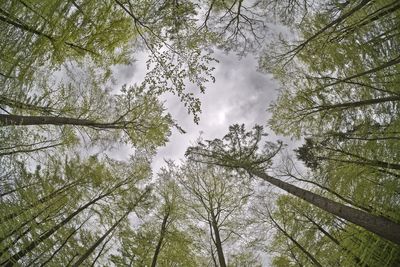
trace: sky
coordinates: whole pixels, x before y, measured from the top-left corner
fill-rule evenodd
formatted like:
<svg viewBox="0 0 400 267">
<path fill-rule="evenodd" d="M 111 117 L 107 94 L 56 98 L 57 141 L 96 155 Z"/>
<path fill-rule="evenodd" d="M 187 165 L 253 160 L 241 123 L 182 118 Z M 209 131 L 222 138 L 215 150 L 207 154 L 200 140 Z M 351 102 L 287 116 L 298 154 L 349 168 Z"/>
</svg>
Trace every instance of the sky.
<svg viewBox="0 0 400 267">
<path fill-rule="evenodd" d="M 187 133 L 181 134 L 174 128 L 166 146 L 159 148 L 156 156 L 153 161 L 152 166 L 155 174 L 165 164 L 165 160 L 173 159 L 176 163 L 183 159 L 186 150 L 201 134 L 204 139 L 222 138 L 228 131 L 229 126 L 236 123 L 245 124 L 248 129 L 257 124 L 265 126 L 269 136 L 270 141 L 282 140 L 286 143 L 294 144 L 291 140 L 276 136 L 266 127 L 270 114 L 266 111 L 270 104 L 277 98 L 279 91 L 279 83 L 269 74 L 258 71 L 258 61 L 252 54 L 241 58 L 233 53 L 227 54 L 223 51 L 216 50 L 214 56 L 219 62 L 214 64 L 215 70 L 213 74 L 216 79 L 215 83 L 206 84 L 206 94 L 197 94 L 201 101 L 201 111 L 199 124 L 195 124 L 192 116 L 176 96 L 169 94 L 163 96 L 167 110 L 177 122 Z M 146 73 L 146 54 L 139 54 L 133 66 L 120 66 L 115 69 L 116 77 L 120 84 L 128 84 L 141 83 Z M 110 152 L 112 157 L 120 159 L 126 159 L 131 151 L 126 147 L 120 147 Z M 262 258 L 263 266 L 269 266 L 270 257 L 263 253 Z"/>
<path fill-rule="evenodd" d="M 241 58 L 232 53 L 227 54 L 223 51 L 216 50 L 214 56 L 220 62 L 215 64 L 214 76 L 216 79 L 215 83 L 206 84 L 206 94 L 197 94 L 201 101 L 201 107 L 202 111 L 198 125 L 194 123 L 193 118 L 177 97 L 167 94 L 163 96 L 167 110 L 177 122 L 187 133 L 183 135 L 174 129 L 166 146 L 159 148 L 152 167 L 155 172 L 164 165 L 164 159 L 170 159 L 178 161 L 184 158 L 184 154 L 188 146 L 192 144 L 201 134 L 204 139 L 220 138 L 228 132 L 228 126 L 237 123 L 244 123 L 249 129 L 256 124 L 265 126 L 270 116 L 266 109 L 278 97 L 279 83 L 269 74 L 258 71 L 258 63 L 256 57 L 249 55 Z M 122 83 L 132 84 L 141 82 L 146 72 L 146 54 L 140 54 L 132 66 L 120 66 L 115 70 L 117 79 Z M 120 147 L 110 152 L 114 157 L 125 159 L 129 153 L 129 148 Z M 270 140 L 282 139 L 271 133 Z"/>
</svg>

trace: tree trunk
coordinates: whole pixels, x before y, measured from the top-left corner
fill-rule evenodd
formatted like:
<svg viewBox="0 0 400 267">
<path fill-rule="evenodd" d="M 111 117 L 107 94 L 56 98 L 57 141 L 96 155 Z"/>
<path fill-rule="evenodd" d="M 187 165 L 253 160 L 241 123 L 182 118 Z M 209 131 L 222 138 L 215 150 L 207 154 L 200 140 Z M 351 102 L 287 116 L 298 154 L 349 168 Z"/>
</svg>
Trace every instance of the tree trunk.
<svg viewBox="0 0 400 267">
<path fill-rule="evenodd" d="M 342 243 L 334 237 L 327 231 L 310 217 L 302 213 L 303 216 L 309 221 L 321 232 L 329 239 L 338 246 L 344 251 L 351 257 L 353 258 L 356 263 L 360 266 L 368 267 L 368 265 L 366 264 L 362 264 L 362 262 L 360 258 L 352 253 L 350 250 L 340 244 Z"/>
<path fill-rule="evenodd" d="M 47 39 L 51 42 L 56 42 L 57 40 L 56 38 L 52 36 L 29 26 L 18 21 L 14 21 L 11 19 L 0 15 L 0 21 L 2 21 L 17 28 L 26 32 L 29 32 L 36 35 L 41 36 Z M 76 50 L 80 50 L 84 52 L 87 52 L 93 55 L 98 56 L 99 56 L 97 53 L 90 50 L 86 48 L 70 42 L 66 41 L 62 42 L 68 46 Z M 9 15 L 5 10 L 0 9 L 1 13 Z"/>
<path fill-rule="evenodd" d="M 322 266 L 314 256 L 309 252 L 299 243 L 288 233 L 273 219 L 272 215 L 268 212 L 269 216 L 269 217 L 273 223 L 278 229 L 281 232 L 295 244 L 309 259 L 313 262 L 315 266 L 322 267 Z"/>
<path fill-rule="evenodd" d="M 400 245 L 400 225 L 392 221 L 385 218 L 369 214 L 363 211 L 336 202 L 324 197 L 298 187 L 272 177 L 261 171 L 246 169 L 249 173 L 262 179 L 276 186 L 285 191 L 302 199 L 311 204 L 320 208 L 325 211 L 351 222 L 367 230 L 376 234 L 381 237 Z"/>
<path fill-rule="evenodd" d="M 157 261 L 158 256 L 161 250 L 162 243 L 167 229 L 167 224 L 169 216 L 169 210 L 165 215 L 162 222 L 161 227 L 160 234 L 156 247 L 152 260 L 151 267 L 156 267 Z"/>
<path fill-rule="evenodd" d="M 82 255 L 73 265 L 73 267 L 77 267 L 78 266 L 86 260 L 90 255 L 104 240 L 110 233 L 114 231 L 114 230 L 121 222 L 121 221 L 125 219 L 129 214 L 145 197 L 149 191 L 147 188 L 141 195 L 137 201 L 124 213 L 118 221 L 113 224 L 111 228 L 104 233 L 101 238 L 100 238 Z"/>
<path fill-rule="evenodd" d="M 47 260 L 41 263 L 40 267 L 42 267 L 44 266 L 51 261 L 58 252 L 66 245 L 69 240 L 76 232 L 80 230 L 80 228 L 91 218 L 89 217 L 84 221 L 76 228 L 71 232 L 63 242 L 52 254 Z"/>
<path fill-rule="evenodd" d="M 8 221 L 22 214 L 29 209 L 37 207 L 40 204 L 46 203 L 48 201 L 61 194 L 73 186 L 79 183 L 80 181 L 81 180 L 77 180 L 65 185 L 46 196 L 39 199 L 34 203 L 28 205 L 17 212 L 13 212 L 13 213 L 7 215 L 0 220 L 0 224 L 3 224 Z"/>
<path fill-rule="evenodd" d="M 68 117 L 43 116 L 30 116 L 14 115 L 0 114 L 0 127 L 9 126 L 17 126 L 40 125 L 67 125 L 84 126 L 97 128 L 112 129 L 120 129 L 124 128 L 122 124 L 108 123 L 100 123 L 92 120 L 72 118 Z"/>
<path fill-rule="evenodd" d="M 104 233 L 87 251 L 73 264 L 73 267 L 76 267 L 82 264 L 104 240 L 121 222 L 121 221 L 125 219 L 131 211 L 131 209 L 124 213 L 124 214 L 118 221 L 113 224 L 111 228 Z"/>
<path fill-rule="evenodd" d="M 84 210 L 96 203 L 100 200 L 112 194 L 112 191 L 108 191 L 107 193 L 101 195 L 87 203 L 83 206 L 78 209 L 67 217 L 62 221 L 53 227 L 49 230 L 42 234 L 35 240 L 31 242 L 24 248 L 10 257 L 10 258 L 4 261 L 0 265 L 3 266 L 10 267 L 15 265 L 18 261 L 34 249 L 53 234 L 59 229 L 65 225 Z"/>
<path fill-rule="evenodd" d="M 370 166 L 387 169 L 393 169 L 400 170 L 400 164 L 392 163 L 385 162 L 377 160 L 372 160 L 364 158 L 364 161 L 356 160 L 338 159 L 330 157 L 318 157 L 318 159 L 323 160 L 329 160 L 339 162 L 354 164 L 365 166 Z"/>
<path fill-rule="evenodd" d="M 400 96 L 390 96 L 386 97 L 378 98 L 362 100 L 353 102 L 347 102 L 329 105 L 324 105 L 312 107 L 311 109 L 315 109 L 317 111 L 323 111 L 335 109 L 343 109 L 360 107 L 364 106 L 373 105 L 381 103 L 390 102 L 400 101 Z"/>
<path fill-rule="evenodd" d="M 226 264 L 222 246 L 222 242 L 220 236 L 219 228 L 214 215 L 215 214 L 211 214 L 212 220 L 211 224 L 212 226 L 215 237 L 215 243 L 217 251 L 218 258 L 220 266 L 221 267 L 226 267 Z"/>
</svg>

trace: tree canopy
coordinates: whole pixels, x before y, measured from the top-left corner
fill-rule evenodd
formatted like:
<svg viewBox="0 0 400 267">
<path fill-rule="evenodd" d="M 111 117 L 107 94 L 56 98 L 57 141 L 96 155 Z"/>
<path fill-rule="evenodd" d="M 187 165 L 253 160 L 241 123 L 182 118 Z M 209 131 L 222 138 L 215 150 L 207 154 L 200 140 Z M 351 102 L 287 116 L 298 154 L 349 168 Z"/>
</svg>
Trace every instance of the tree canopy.
<svg viewBox="0 0 400 267">
<path fill-rule="evenodd" d="M 67 0 L 13 0 L 0 2 L 0 266 L 7 266 L 269 266 L 400 266 L 400 120 L 399 116 L 400 90 L 400 2 L 396 0 L 328 0 L 320 1 L 298 0 L 137 0 Z M 169 113 L 166 94 L 174 95 L 197 125 L 202 109 L 200 98 L 216 78 L 217 54 L 223 51 L 239 57 L 254 56 L 258 58 L 260 72 L 271 74 L 280 87 L 277 99 L 267 108 L 264 125 L 232 124 L 225 136 L 207 140 L 201 136 L 187 148 L 186 158 L 175 162 L 166 158 L 162 169 L 154 169 L 153 160 L 159 148 L 168 144 L 170 135 L 186 133 L 178 120 Z M 117 69 L 124 68 L 133 73 L 138 63 L 145 72 L 140 82 L 124 84 Z M 129 151 L 125 161 L 114 159 L 110 152 L 125 146 Z M 297 141 L 294 151 L 266 132 Z"/>
</svg>

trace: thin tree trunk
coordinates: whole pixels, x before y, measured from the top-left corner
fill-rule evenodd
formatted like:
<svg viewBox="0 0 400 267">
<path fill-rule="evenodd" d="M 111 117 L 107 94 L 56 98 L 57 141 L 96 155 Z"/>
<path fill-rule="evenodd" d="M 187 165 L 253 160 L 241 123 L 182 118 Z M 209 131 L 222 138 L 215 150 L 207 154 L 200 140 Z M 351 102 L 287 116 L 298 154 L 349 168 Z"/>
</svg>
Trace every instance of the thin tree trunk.
<svg viewBox="0 0 400 267">
<path fill-rule="evenodd" d="M 17 212 L 13 212 L 13 213 L 7 215 L 0 220 L 0 224 L 3 224 L 8 221 L 22 214 L 26 211 L 32 208 L 34 208 L 41 204 L 42 204 L 48 201 L 64 192 L 81 181 L 77 180 L 65 185 L 46 196 L 41 198 L 34 203 L 30 204 L 26 207 L 23 208 Z"/>
<path fill-rule="evenodd" d="M 400 96 L 395 95 L 397 96 L 390 96 L 378 98 L 362 100 L 358 101 L 351 102 L 347 102 L 329 105 L 324 105 L 312 107 L 311 109 L 315 109 L 317 111 L 323 111 L 335 109 L 343 109 L 360 107 L 365 106 L 378 104 L 387 102 L 391 102 L 400 101 Z"/>
<path fill-rule="evenodd" d="M 27 103 L 15 100 L 4 96 L 0 96 L 0 103 L 9 107 L 12 107 L 20 109 L 29 110 L 33 110 L 45 113 L 50 113 L 55 111 L 54 109 L 47 107 L 43 106 L 39 106 L 32 104 Z"/>
<path fill-rule="evenodd" d="M 218 258 L 220 266 L 221 267 L 226 267 L 225 257 L 224 256 L 221 238 L 219 228 L 215 218 L 214 214 L 211 214 L 212 220 L 211 224 L 212 226 L 215 237 L 215 243 L 217 251 Z"/>
<path fill-rule="evenodd" d="M 14 21 L 9 18 L 0 15 L 0 21 L 2 21 L 19 29 L 36 35 L 41 36 L 47 39 L 51 42 L 55 42 L 56 38 L 48 34 L 42 32 L 25 24 L 24 24 L 19 21 Z M 86 48 L 70 42 L 66 41 L 62 42 L 68 46 L 76 50 L 80 50 L 84 52 L 87 52 L 93 55 L 98 56 L 99 56 L 97 53 L 90 50 Z M 1 13 L 3 13 L 9 15 L 5 10 L 0 9 Z"/>
<path fill-rule="evenodd" d="M 72 231 L 64 241 L 52 254 L 49 258 L 40 265 L 42 267 L 44 266 L 51 261 L 60 250 L 66 245 L 69 240 L 76 232 L 80 230 L 80 228 L 91 218 L 89 217 L 76 228 Z"/>
<path fill-rule="evenodd" d="M 0 197 L 4 197 L 5 196 L 13 193 L 19 190 L 24 189 L 31 186 L 38 184 L 39 184 L 39 182 L 36 182 L 29 184 L 18 187 L 15 187 L 15 188 L 8 191 L 4 192 L 0 194 Z"/>
<path fill-rule="evenodd" d="M 273 219 L 272 215 L 271 215 L 268 211 L 269 217 L 273 223 L 278 229 L 281 232 L 295 244 L 309 259 L 313 262 L 315 266 L 322 267 L 323 267 L 315 257 L 309 252 L 299 243 L 288 233 Z"/>
<path fill-rule="evenodd" d="M 356 263 L 360 266 L 368 267 L 368 265 L 366 264 L 362 264 L 362 262 L 360 258 L 352 253 L 350 250 L 340 244 L 342 243 L 334 237 L 327 231 L 321 226 L 311 218 L 303 213 L 301 214 L 309 221 L 321 232 L 329 239 L 338 246 L 344 251 L 351 257 L 353 258 Z"/>
<path fill-rule="evenodd" d="M 7 234 L 3 234 L 5 235 L 0 238 L 0 243 L 12 236 L 21 230 L 27 225 L 36 221 L 36 219 L 40 216 L 45 212 L 49 210 L 50 207 L 54 205 L 54 203 L 51 203 L 45 207 L 38 212 L 38 213 L 28 220 L 24 222 L 19 226 Z M 0 257 L 4 251 L 3 249 L 0 253 Z M 57 205 L 57 200 L 55 202 Z M 6 247 L 5 249 L 7 249 Z"/>
<path fill-rule="evenodd" d="M 297 180 L 302 182 L 309 183 L 318 187 L 332 194 L 344 202 L 358 208 L 370 213 L 372 212 L 372 208 L 370 207 L 365 207 L 358 204 L 347 198 L 340 195 L 340 194 L 333 190 L 328 187 L 322 185 L 314 181 L 299 178 L 293 175 L 288 175 L 291 177 Z"/>
<path fill-rule="evenodd" d="M 161 248 L 165 235 L 167 228 L 168 219 L 170 214 L 169 211 L 164 215 L 164 217 L 161 226 L 160 234 L 156 247 L 152 260 L 151 267 L 156 267 L 157 263 L 158 256 L 161 250 Z"/>
<path fill-rule="evenodd" d="M 93 252 L 107 237 L 110 233 L 114 231 L 114 230 L 121 222 L 121 221 L 125 219 L 129 214 L 139 203 L 143 201 L 146 196 L 149 192 L 149 189 L 146 189 L 141 195 L 137 201 L 130 207 L 118 221 L 113 224 L 111 228 L 104 233 L 101 238 L 99 238 L 72 266 L 76 267 L 83 263 Z"/>
<path fill-rule="evenodd" d="M 58 230 L 65 225 L 84 210 L 96 203 L 100 200 L 112 194 L 112 192 L 117 188 L 112 188 L 114 189 L 106 193 L 101 195 L 90 201 L 83 206 L 78 209 L 63 220 L 61 222 L 54 226 L 49 230 L 40 235 L 37 239 L 31 242 L 24 248 L 19 251 L 6 260 L 1 263 L 0 265 L 8 267 L 14 266 L 18 261 L 26 255 L 33 250 L 40 244 L 48 238 Z"/>
<path fill-rule="evenodd" d="M 387 169 L 393 169 L 400 170 L 400 164 L 392 163 L 385 162 L 377 160 L 372 160 L 364 158 L 362 159 L 365 161 L 353 160 L 337 159 L 329 157 L 318 157 L 318 159 L 323 160 L 330 160 L 339 162 L 355 164 L 365 166 L 370 166 L 382 168 Z"/>
<path fill-rule="evenodd" d="M 131 211 L 132 210 L 128 210 L 118 221 L 114 223 L 111 228 L 104 233 L 101 238 L 100 238 L 87 250 L 86 251 L 72 266 L 76 267 L 82 264 L 93 252 L 107 237 L 121 222 L 121 221 L 125 219 Z"/>
<path fill-rule="evenodd" d="M 302 199 L 311 204 L 320 208 L 325 211 L 351 222 L 367 230 L 376 234 L 381 237 L 400 245 L 400 225 L 392 221 L 382 217 L 373 215 L 358 209 L 353 208 L 339 203 L 301 188 L 290 184 L 270 176 L 263 172 L 258 170 L 246 169 L 249 173 L 262 179 L 276 186 L 285 191 Z"/>
<path fill-rule="evenodd" d="M 63 145 L 63 143 L 56 143 L 58 144 L 54 144 L 46 146 L 38 147 L 39 148 L 25 149 L 17 150 L 6 152 L 0 153 L 0 157 L 3 156 L 11 155 L 21 153 L 28 153 L 35 152 L 47 149 L 52 148 Z"/>
<path fill-rule="evenodd" d="M 342 79 L 338 79 L 338 80 L 334 82 L 324 86 L 324 88 L 325 88 L 344 82 L 346 82 L 353 79 L 364 76 L 368 74 L 374 73 L 389 67 L 396 65 L 400 63 L 400 56 L 397 56 L 397 57 L 379 66 L 369 70 L 347 77 L 346 77 Z"/>
<path fill-rule="evenodd" d="M 296 55 L 309 43 L 330 28 L 340 23 L 350 16 L 357 12 L 358 11 L 370 2 L 372 1 L 370 0 L 362 0 L 359 4 L 352 9 L 350 10 L 346 13 L 340 16 L 319 30 L 313 35 L 294 48 L 288 52 L 284 54 L 288 55 L 293 53 L 294 54 L 290 57 L 292 58 Z"/>
<path fill-rule="evenodd" d="M 30 116 L 14 115 L 0 114 L 0 127 L 9 126 L 47 125 L 67 125 L 84 126 L 97 128 L 112 129 L 122 129 L 124 128 L 123 124 L 109 123 L 100 123 L 92 120 L 72 118 L 68 117 L 44 116 Z"/>
</svg>

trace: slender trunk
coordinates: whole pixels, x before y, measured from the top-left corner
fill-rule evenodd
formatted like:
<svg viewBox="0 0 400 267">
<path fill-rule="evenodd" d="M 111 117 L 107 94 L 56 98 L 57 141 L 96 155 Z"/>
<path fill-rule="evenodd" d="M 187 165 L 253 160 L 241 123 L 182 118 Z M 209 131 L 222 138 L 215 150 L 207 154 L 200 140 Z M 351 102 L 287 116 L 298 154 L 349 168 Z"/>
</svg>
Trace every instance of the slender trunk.
<svg viewBox="0 0 400 267">
<path fill-rule="evenodd" d="M 0 15 L 0 21 L 2 21 L 17 28 L 26 32 L 29 32 L 36 35 L 43 37 L 47 39 L 51 42 L 53 43 L 57 41 L 57 38 L 43 32 L 42 32 L 19 21 L 15 21 L 9 18 Z M 89 53 L 95 56 L 99 56 L 99 54 L 79 45 L 66 41 L 62 42 L 73 49 L 78 50 Z M 0 8 L 1 13 L 9 15 L 8 14 L 8 13 Z"/>
<path fill-rule="evenodd" d="M 397 56 L 397 57 L 379 66 L 369 70 L 341 79 L 339 79 L 336 81 L 325 86 L 323 87 L 325 88 L 344 82 L 346 82 L 353 79 L 364 76 L 368 74 L 374 73 L 389 67 L 396 65 L 400 63 L 400 56 Z"/>
<path fill-rule="evenodd" d="M 49 230 L 40 235 L 37 239 L 31 242 L 24 248 L 10 257 L 10 258 L 2 262 L 0 265 L 8 267 L 14 266 L 18 261 L 26 255 L 33 250 L 40 244 L 52 235 L 58 230 L 69 222 L 79 214 L 86 209 L 96 203 L 100 200 L 112 194 L 112 191 L 108 191 L 107 193 L 101 195 L 90 201 L 83 206 L 78 209 L 63 220 L 61 222 L 54 226 Z"/>
<path fill-rule="evenodd" d="M 20 109 L 29 110 L 33 110 L 46 113 L 50 113 L 56 111 L 53 109 L 48 107 L 31 104 L 15 100 L 4 96 L 0 96 L 0 104 L 6 105 L 6 106 Z"/>
<path fill-rule="evenodd" d="M 214 214 L 211 214 L 212 220 L 211 224 L 215 237 L 215 243 L 217 251 L 218 258 L 220 266 L 221 267 L 226 267 L 226 264 L 222 246 L 222 242 L 221 240 L 219 228 L 216 220 Z"/>
<path fill-rule="evenodd" d="M 270 213 L 269 212 L 269 217 L 273 223 L 278 229 L 281 232 L 295 244 L 309 259 L 313 262 L 315 266 L 322 267 L 322 266 L 316 258 L 309 252 L 299 243 L 288 233 L 275 221 Z"/>
<path fill-rule="evenodd" d="M 32 116 L 12 115 L 0 114 L 0 127 L 9 126 L 17 126 L 40 125 L 67 125 L 84 126 L 97 128 L 112 129 L 120 129 L 124 128 L 123 124 L 107 123 L 100 123 L 92 120 L 72 118 L 68 117 L 44 116 Z"/>
<path fill-rule="evenodd" d="M 302 199 L 311 204 L 320 208 L 325 211 L 355 224 L 367 230 L 376 234 L 381 237 L 400 245 L 400 225 L 386 218 L 370 214 L 361 210 L 350 207 L 331 200 L 322 196 L 316 194 L 272 177 L 261 171 L 255 170 L 247 169 L 248 172 L 276 186 L 285 191 Z"/>
<path fill-rule="evenodd" d="M 169 211 L 164 215 L 164 217 L 161 226 L 160 234 L 156 247 L 152 260 L 151 267 L 156 267 L 157 263 L 158 256 L 161 250 L 162 245 L 165 235 L 167 228 L 168 219 L 170 214 Z"/>
<path fill-rule="evenodd" d="M 70 238 L 75 235 L 76 232 L 80 230 L 83 225 L 88 221 L 90 217 L 84 221 L 84 222 L 79 225 L 79 227 L 75 228 L 68 236 L 63 242 L 52 254 L 47 260 L 42 263 L 41 263 L 40 267 L 42 267 L 44 266 L 51 261 L 60 250 L 66 245 Z"/>
<path fill-rule="evenodd" d="M 49 203 L 51 204 L 47 205 L 37 213 L 30 219 L 24 222 L 19 226 L 15 228 L 10 232 L 6 234 L 0 238 L 0 243 L 7 239 L 8 238 L 21 231 L 25 226 L 34 222 L 36 222 L 36 219 L 40 216 L 47 211 L 49 211 L 49 208 L 55 204 L 53 203 Z M 0 257 L 4 251 L 4 250 L 0 252 Z M 57 200 L 54 202 L 57 203 Z M 5 248 L 3 249 L 7 249 L 9 248 Z"/>
<path fill-rule="evenodd" d="M 139 203 L 143 201 L 149 192 L 149 189 L 146 189 L 141 195 L 137 201 L 124 213 L 118 221 L 113 224 L 111 228 L 104 233 L 101 238 L 99 238 L 72 266 L 76 267 L 83 263 L 93 252 L 107 237 L 110 233 L 114 231 L 114 230 L 121 222 L 121 221 L 125 219 L 129 214 Z"/>
<path fill-rule="evenodd" d="M 28 205 L 17 212 L 13 212 L 13 213 L 7 215 L 0 220 L 0 224 L 3 224 L 8 221 L 22 214 L 26 211 L 30 209 L 35 208 L 39 205 L 47 202 L 48 201 L 61 194 L 76 184 L 80 182 L 78 181 L 74 181 L 70 183 L 69 183 L 54 191 L 48 195 L 39 199 L 34 203 Z"/>
<path fill-rule="evenodd" d="M 35 152 L 47 149 L 52 148 L 63 145 L 63 143 L 56 143 L 58 144 L 54 144 L 40 147 L 37 148 L 27 149 L 16 150 L 7 152 L 0 153 L 0 157 L 3 156 L 11 155 L 21 153 L 28 153 Z"/>
<path fill-rule="evenodd" d="M 350 16 L 357 12 L 358 11 L 370 2 L 372 1 L 370 0 L 363 0 L 356 6 L 352 9 L 350 10 L 346 13 L 340 16 L 316 32 L 316 33 L 288 52 L 286 53 L 287 55 L 293 53 L 292 58 L 297 54 L 309 43 L 315 39 L 320 35 L 330 28 L 340 23 Z"/>
<path fill-rule="evenodd" d="M 327 231 L 310 217 L 302 213 L 303 216 L 309 221 L 321 232 L 329 239 L 338 246 L 344 251 L 351 257 L 353 258 L 356 263 L 360 266 L 368 267 L 368 265 L 366 264 L 362 264 L 362 262 L 360 258 L 352 253 L 350 250 L 340 244 L 342 243 L 334 237 Z"/>
<path fill-rule="evenodd" d="M 290 177 L 292 177 L 297 180 L 302 182 L 309 183 L 318 187 L 330 193 L 338 198 L 344 202 L 358 208 L 370 213 L 372 212 L 372 208 L 370 207 L 365 207 L 358 204 L 347 198 L 340 195 L 340 194 L 333 190 L 328 187 L 322 185 L 314 181 L 303 179 L 293 176 L 295 175 L 290 175 Z"/>
<path fill-rule="evenodd" d="M 393 169 L 400 170 L 400 164 L 392 163 L 385 162 L 377 160 L 372 160 L 364 158 L 363 159 L 365 160 L 361 161 L 357 160 L 353 160 L 337 159 L 329 157 L 318 157 L 318 159 L 323 160 L 330 160 L 339 162 L 348 163 L 366 166 L 370 166 L 382 168 L 387 169 Z"/>
<path fill-rule="evenodd" d="M 86 251 L 72 266 L 76 267 L 82 264 L 93 252 L 107 237 L 121 222 L 121 221 L 125 219 L 131 211 L 131 210 L 126 211 L 124 214 L 118 221 L 114 223 L 110 229 L 108 230 L 87 250 Z"/>
<path fill-rule="evenodd" d="M 310 109 L 314 109 L 318 111 L 322 111 L 336 109 L 343 109 L 360 107 L 365 106 L 378 104 L 387 102 L 391 102 L 400 101 L 400 96 L 395 95 L 397 96 L 390 96 L 378 98 L 362 100 L 358 101 L 350 102 L 346 102 L 337 104 L 327 105 L 315 106 Z"/>
<path fill-rule="evenodd" d="M 289 250 L 292 257 L 295 261 L 299 267 L 303 267 L 303 265 L 296 256 L 291 247 L 289 247 Z"/>
<path fill-rule="evenodd" d="M 24 189 L 31 186 L 38 184 L 39 184 L 39 182 L 35 182 L 33 183 L 32 183 L 25 185 L 17 187 L 15 187 L 15 188 L 8 191 L 4 192 L 0 194 L 0 197 L 4 197 L 5 196 L 13 193 L 19 190 Z"/>
<path fill-rule="evenodd" d="M 94 260 L 90 266 L 90 267 L 94 267 L 98 259 L 99 259 L 108 243 L 112 238 L 113 236 L 112 234 L 104 243 L 101 248 L 97 254 L 97 255 Z"/>
<path fill-rule="evenodd" d="M 56 208 L 55 210 L 51 210 L 50 213 L 47 208 L 42 210 L 45 211 L 49 212 L 50 214 L 47 215 L 41 222 L 34 220 L 30 221 L 32 222 L 32 224 L 28 226 L 26 230 L 25 229 L 22 233 L 18 232 L 18 231 L 15 233 L 20 233 L 18 236 L 16 236 L 14 240 L 1 250 L 0 256 L 4 254 L 5 252 L 10 250 L 16 245 L 18 241 L 27 236 L 33 230 L 35 225 L 33 224 L 39 225 L 44 222 L 52 218 L 52 213 L 58 213 L 64 207 L 63 203 L 60 203 Z M 20 227 L 21 231 L 23 227 Z M 47 207 L 51 207 L 51 204 L 50 206 Z"/>
</svg>

